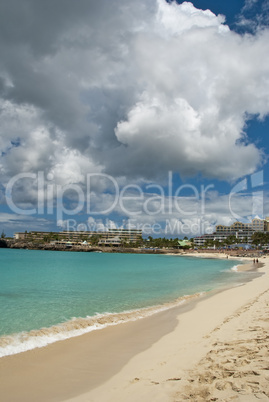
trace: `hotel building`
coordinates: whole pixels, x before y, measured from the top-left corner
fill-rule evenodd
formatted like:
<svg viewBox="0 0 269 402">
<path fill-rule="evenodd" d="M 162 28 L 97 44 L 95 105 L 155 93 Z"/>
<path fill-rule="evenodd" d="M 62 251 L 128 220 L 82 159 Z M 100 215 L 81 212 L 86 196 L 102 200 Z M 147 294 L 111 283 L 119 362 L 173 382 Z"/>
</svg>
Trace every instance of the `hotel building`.
<svg viewBox="0 0 269 402">
<path fill-rule="evenodd" d="M 128 243 L 135 243 L 142 240 L 142 230 L 128 229 L 110 229 L 106 232 L 88 231 L 72 231 L 50 232 L 39 232 L 35 231 L 27 232 L 19 232 L 14 234 L 15 240 L 27 241 L 31 241 L 36 243 L 41 242 L 52 242 L 56 244 L 63 244 L 67 242 L 71 242 L 75 244 L 79 244 L 83 242 L 87 242 L 91 243 L 93 237 L 98 240 L 98 245 L 103 246 L 108 246 L 112 245 L 117 246 Z"/>
<path fill-rule="evenodd" d="M 251 239 L 252 235 L 256 232 L 269 232 L 269 217 L 264 218 L 266 219 L 261 219 L 257 218 L 253 219 L 250 223 L 244 223 L 237 221 L 233 223 L 233 224 L 229 226 L 221 225 L 217 225 L 214 233 L 210 234 L 206 234 L 194 238 L 194 245 L 198 247 L 204 246 L 207 241 L 217 241 L 222 242 L 230 236 L 235 236 L 238 242 L 242 242 L 251 243 Z"/>
</svg>

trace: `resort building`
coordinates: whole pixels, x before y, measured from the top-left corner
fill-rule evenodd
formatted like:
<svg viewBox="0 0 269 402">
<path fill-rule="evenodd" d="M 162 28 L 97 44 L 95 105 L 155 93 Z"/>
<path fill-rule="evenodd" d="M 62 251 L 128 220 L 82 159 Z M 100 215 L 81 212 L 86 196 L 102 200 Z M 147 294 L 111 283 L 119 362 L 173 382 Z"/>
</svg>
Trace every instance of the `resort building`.
<svg viewBox="0 0 269 402">
<path fill-rule="evenodd" d="M 238 242 L 251 243 L 252 241 L 251 239 L 253 234 L 256 232 L 269 232 L 269 217 L 264 218 L 266 219 L 261 219 L 257 218 L 253 219 L 250 223 L 244 223 L 237 221 L 233 223 L 233 224 L 229 226 L 221 225 L 217 225 L 214 233 L 210 234 L 205 234 L 201 236 L 193 238 L 194 245 L 198 247 L 202 247 L 209 241 L 215 241 L 224 242 L 230 236 L 235 236 Z"/>
<path fill-rule="evenodd" d="M 72 231 L 50 232 L 39 232 L 35 231 L 27 232 L 19 232 L 14 234 L 14 239 L 22 241 L 31 241 L 37 243 L 48 242 L 52 242 L 56 244 L 86 244 L 90 244 L 94 239 L 94 243 L 103 246 L 111 245 L 115 246 L 119 246 L 125 244 L 135 243 L 142 240 L 142 230 L 128 229 L 110 229 L 106 232 L 88 231 Z"/>
<path fill-rule="evenodd" d="M 260 232 L 269 231 L 269 217 L 266 217 L 266 219 L 261 219 L 257 218 L 253 219 L 251 223 L 244 223 L 237 221 L 233 223 L 233 224 L 229 226 L 219 225 L 216 226 L 216 233 L 223 233 L 250 232 Z"/>
<path fill-rule="evenodd" d="M 112 245 L 117 246 L 121 245 L 125 243 L 135 243 L 142 240 L 142 230 L 117 229 L 109 229 L 109 231 L 107 232 L 102 232 L 101 237 L 98 243 L 100 245 Z"/>
<path fill-rule="evenodd" d="M 25 240 L 29 241 L 34 239 L 35 240 L 44 240 L 45 237 L 55 233 L 51 232 L 40 232 L 34 231 L 29 232 L 25 231 L 26 232 L 19 232 L 15 233 L 13 237 L 14 237 L 15 240 Z"/>
</svg>

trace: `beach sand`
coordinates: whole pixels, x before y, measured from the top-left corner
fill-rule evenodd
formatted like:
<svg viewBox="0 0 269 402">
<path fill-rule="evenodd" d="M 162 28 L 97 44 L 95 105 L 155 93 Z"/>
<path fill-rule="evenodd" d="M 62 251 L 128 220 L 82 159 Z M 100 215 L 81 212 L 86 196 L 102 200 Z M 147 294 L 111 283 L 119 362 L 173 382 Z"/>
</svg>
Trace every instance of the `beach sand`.
<svg viewBox="0 0 269 402">
<path fill-rule="evenodd" d="M 104 402 L 127 401 L 131 402 L 162 401 L 245 401 L 269 401 L 269 354 L 268 350 L 269 338 L 269 257 L 259 260 L 265 265 L 250 264 L 242 269 L 257 269 L 265 274 L 245 284 L 206 296 L 194 299 L 180 307 L 176 307 L 137 321 L 118 325 L 53 344 L 43 348 L 0 359 L 0 390 L 1 400 L 10 402 L 55 401 L 83 402 L 89 401 Z"/>
</svg>

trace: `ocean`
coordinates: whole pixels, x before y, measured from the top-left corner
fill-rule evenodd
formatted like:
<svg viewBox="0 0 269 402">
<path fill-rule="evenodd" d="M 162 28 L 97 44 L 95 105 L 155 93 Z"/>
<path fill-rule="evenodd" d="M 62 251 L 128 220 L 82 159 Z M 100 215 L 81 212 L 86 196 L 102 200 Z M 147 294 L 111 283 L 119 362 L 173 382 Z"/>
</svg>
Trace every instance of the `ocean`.
<svg viewBox="0 0 269 402">
<path fill-rule="evenodd" d="M 139 318 L 184 302 L 190 298 L 215 289 L 240 285 L 254 275 L 236 271 L 235 262 L 231 260 L 222 260 L 163 255 L 95 253 L 0 249 L 0 357 L 25 351 L 110 325 L 114 325 L 120 322 Z"/>
</svg>

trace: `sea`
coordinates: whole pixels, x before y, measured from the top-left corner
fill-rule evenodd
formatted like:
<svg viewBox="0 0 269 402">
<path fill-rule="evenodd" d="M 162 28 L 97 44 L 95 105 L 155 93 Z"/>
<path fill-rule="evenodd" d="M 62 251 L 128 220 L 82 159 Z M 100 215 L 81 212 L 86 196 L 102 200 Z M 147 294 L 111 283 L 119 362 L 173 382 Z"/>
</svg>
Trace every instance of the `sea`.
<svg viewBox="0 0 269 402">
<path fill-rule="evenodd" d="M 0 357 L 14 354 L 40 347 L 94 330 L 98 330 L 107 326 L 141 318 L 186 302 L 190 299 L 211 291 L 241 285 L 252 278 L 254 274 L 237 271 L 236 262 L 230 259 L 224 260 L 154 254 L 136 254 L 87 252 L 76 252 L 0 249 Z"/>
</svg>

